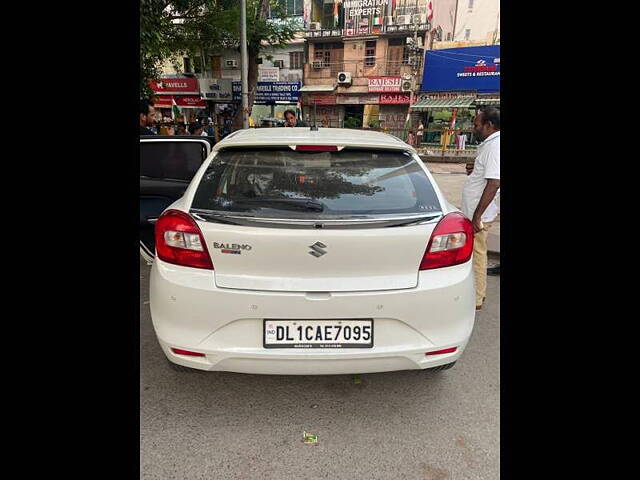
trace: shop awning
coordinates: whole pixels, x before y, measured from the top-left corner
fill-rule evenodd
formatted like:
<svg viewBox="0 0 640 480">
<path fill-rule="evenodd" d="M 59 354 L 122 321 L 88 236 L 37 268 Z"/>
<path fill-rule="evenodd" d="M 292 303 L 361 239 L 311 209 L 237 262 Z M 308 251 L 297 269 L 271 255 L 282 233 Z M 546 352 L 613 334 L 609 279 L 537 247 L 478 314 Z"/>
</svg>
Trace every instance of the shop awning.
<svg viewBox="0 0 640 480">
<path fill-rule="evenodd" d="M 306 85 L 299 89 L 299 92 L 305 93 L 318 92 L 332 92 L 336 89 L 335 85 Z"/>
<path fill-rule="evenodd" d="M 421 100 L 411 106 L 411 109 L 415 111 L 426 111 L 427 109 L 440 108 L 468 108 L 473 104 L 476 97 L 472 96 L 461 96 L 454 98 L 433 98 Z"/>
<path fill-rule="evenodd" d="M 172 100 L 173 96 L 169 95 L 159 95 L 154 97 L 153 101 L 153 105 L 156 109 L 159 108 L 171 108 L 172 106 Z"/>
<path fill-rule="evenodd" d="M 162 77 L 156 81 L 152 80 L 149 80 L 149 84 L 154 94 L 159 95 L 200 95 L 200 86 L 197 78 L 193 77 Z"/>
<path fill-rule="evenodd" d="M 155 108 L 172 108 L 172 101 L 175 100 L 177 106 L 181 108 L 186 108 L 203 109 L 207 107 L 206 102 L 198 96 L 183 96 L 161 95 L 154 96 L 154 102 L 153 104 Z"/>
<path fill-rule="evenodd" d="M 480 98 L 476 98 L 474 104 L 477 105 L 500 105 L 500 98 L 484 98 L 478 97 Z"/>
</svg>

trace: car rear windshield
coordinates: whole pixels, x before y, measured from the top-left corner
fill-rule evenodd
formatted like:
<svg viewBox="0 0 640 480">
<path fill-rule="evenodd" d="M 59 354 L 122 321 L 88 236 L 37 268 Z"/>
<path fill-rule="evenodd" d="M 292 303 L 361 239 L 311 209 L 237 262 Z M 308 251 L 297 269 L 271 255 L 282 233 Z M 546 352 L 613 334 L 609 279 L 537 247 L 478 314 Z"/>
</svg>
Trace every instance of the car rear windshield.
<svg viewBox="0 0 640 480">
<path fill-rule="evenodd" d="M 155 179 L 168 179 L 186 181 L 191 180 L 206 157 L 206 151 L 204 145 L 200 142 L 140 142 L 140 176 Z"/>
<path fill-rule="evenodd" d="M 432 184 L 416 159 L 407 152 L 397 151 L 345 149 L 339 152 L 299 152 L 286 147 L 281 149 L 243 149 L 224 150 L 218 153 L 205 173 L 197 189 L 192 205 L 194 209 L 226 213 L 231 212 L 255 217 L 325 219 L 354 216 L 381 216 L 440 212 L 441 208 Z"/>
</svg>

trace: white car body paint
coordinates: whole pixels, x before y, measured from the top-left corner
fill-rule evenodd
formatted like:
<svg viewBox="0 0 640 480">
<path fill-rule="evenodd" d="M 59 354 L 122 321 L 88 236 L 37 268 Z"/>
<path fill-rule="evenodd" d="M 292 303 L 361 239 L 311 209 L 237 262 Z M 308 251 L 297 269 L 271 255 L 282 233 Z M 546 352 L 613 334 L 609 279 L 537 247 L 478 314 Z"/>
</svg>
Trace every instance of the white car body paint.
<svg viewBox="0 0 640 480">
<path fill-rule="evenodd" d="M 205 239 L 214 267 L 213 271 L 174 265 L 155 258 L 150 279 L 150 305 L 153 324 L 160 344 L 168 359 L 177 364 L 204 370 L 265 374 L 338 374 L 378 372 L 435 367 L 456 361 L 463 352 L 472 332 L 475 316 L 475 298 L 471 260 L 462 264 L 419 272 L 420 262 L 438 219 L 420 224 L 388 228 L 342 229 L 304 229 L 259 227 L 222 224 L 195 219 Z M 182 198 L 168 208 L 188 212 L 201 179 L 217 152 L 226 146 L 329 145 L 407 151 L 417 158 L 415 150 L 395 137 L 374 132 L 339 129 L 280 128 L 237 131 L 216 145 L 196 174 Z M 374 342 L 372 348 L 267 349 L 263 344 L 263 319 L 373 319 Z M 459 210 L 445 200 L 424 163 L 418 161 L 434 188 L 444 215 Z M 224 255 L 213 243 L 251 245 L 238 255 Z M 326 245 L 327 254 L 316 258 L 308 253 L 316 240 Z M 206 357 L 192 357 L 173 354 L 171 347 L 203 353 Z M 430 356 L 424 353 L 456 346 L 456 352 Z"/>
</svg>

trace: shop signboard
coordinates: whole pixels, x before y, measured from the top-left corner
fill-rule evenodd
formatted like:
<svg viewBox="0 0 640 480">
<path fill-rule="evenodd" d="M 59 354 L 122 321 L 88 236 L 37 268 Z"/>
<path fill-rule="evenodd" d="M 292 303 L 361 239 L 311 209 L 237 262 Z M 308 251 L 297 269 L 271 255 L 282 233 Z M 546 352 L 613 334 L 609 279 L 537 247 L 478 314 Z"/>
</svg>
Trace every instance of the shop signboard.
<svg viewBox="0 0 640 480">
<path fill-rule="evenodd" d="M 233 92 L 232 91 L 232 79 L 200 79 L 201 94 L 204 99 L 210 101 L 224 103 L 228 103 L 232 101 Z"/>
<path fill-rule="evenodd" d="M 373 105 L 377 105 L 379 102 L 379 95 L 338 95 L 336 99 L 336 104 L 352 104 Z"/>
<path fill-rule="evenodd" d="M 154 108 L 156 109 L 163 108 L 172 108 L 172 102 L 173 96 L 167 95 L 157 95 L 152 99 Z"/>
<path fill-rule="evenodd" d="M 199 96 L 176 96 L 175 99 L 177 106 L 181 108 L 206 108 L 207 106 L 205 101 Z"/>
<path fill-rule="evenodd" d="M 417 21 L 421 26 L 421 30 L 425 28 L 425 24 L 432 21 L 432 12 L 428 6 L 431 0 L 413 0 L 409 1 L 385 0 L 335 0 L 324 0 L 324 5 L 333 4 L 334 26 L 342 26 L 345 36 L 357 36 L 383 33 L 383 31 L 394 32 L 402 31 L 413 32 L 413 22 Z M 338 18 L 343 18 L 343 23 L 338 23 Z M 344 14 L 339 13 L 342 8 Z"/>
<path fill-rule="evenodd" d="M 172 108 L 174 100 L 177 106 L 181 108 L 206 108 L 207 106 L 204 100 L 199 96 L 193 96 L 183 95 L 179 96 L 167 95 L 159 95 L 153 98 L 153 105 L 156 109 L 161 108 Z"/>
<path fill-rule="evenodd" d="M 176 77 L 172 78 L 161 78 L 156 81 L 150 80 L 149 83 L 153 92 L 159 95 L 200 95 L 200 90 L 198 80 L 197 78 L 185 77 Z"/>
<path fill-rule="evenodd" d="M 379 103 L 382 105 L 388 105 L 409 104 L 410 102 L 410 94 L 406 94 L 402 93 L 403 94 L 380 94 Z"/>
<path fill-rule="evenodd" d="M 368 92 L 401 92 L 401 76 L 376 76 L 374 77 L 369 77 L 368 82 Z"/>
<path fill-rule="evenodd" d="M 280 68 L 276 67 L 262 67 L 258 69 L 258 80 L 261 82 L 277 82 L 280 80 L 279 76 Z"/>
<path fill-rule="evenodd" d="M 232 82 L 232 86 L 233 98 L 232 96 L 233 101 L 241 102 L 242 98 L 241 97 L 242 85 L 241 81 L 234 81 Z"/>
<path fill-rule="evenodd" d="M 381 31 L 383 20 L 385 16 L 392 16 L 395 9 L 396 0 L 345 0 L 342 4 L 344 11 L 344 27 L 346 36 L 366 35 L 370 33 L 380 33 Z"/>
<path fill-rule="evenodd" d="M 422 87 L 422 91 L 426 92 L 437 91 L 474 91 L 481 93 L 500 92 L 500 45 L 492 46 L 479 46 L 428 51 L 426 53 Z"/>
<path fill-rule="evenodd" d="M 333 94 L 317 94 L 313 95 L 306 95 L 304 98 L 304 103 L 310 105 L 336 105 L 336 96 Z"/>
<path fill-rule="evenodd" d="M 255 104 L 274 104 L 275 102 L 296 104 L 299 100 L 301 86 L 300 82 L 257 82 L 256 93 L 254 101 Z"/>
</svg>

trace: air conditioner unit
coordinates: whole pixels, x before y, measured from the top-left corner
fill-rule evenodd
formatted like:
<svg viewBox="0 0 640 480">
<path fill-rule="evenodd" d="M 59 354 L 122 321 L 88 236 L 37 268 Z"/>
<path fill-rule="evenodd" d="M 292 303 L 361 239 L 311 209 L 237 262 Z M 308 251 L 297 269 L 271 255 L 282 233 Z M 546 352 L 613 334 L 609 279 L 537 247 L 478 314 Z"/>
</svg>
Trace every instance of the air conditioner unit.
<svg viewBox="0 0 640 480">
<path fill-rule="evenodd" d="M 321 61 L 313 61 L 312 64 L 312 68 L 315 69 L 319 69 L 323 68 L 323 62 Z"/>
<path fill-rule="evenodd" d="M 394 25 L 394 17 L 392 16 L 386 16 L 385 19 L 385 25 L 389 26 L 390 25 Z"/>
<path fill-rule="evenodd" d="M 238 64 L 237 60 L 233 59 L 235 60 L 226 60 L 225 63 L 226 67 L 229 68 L 237 68 Z"/>
<path fill-rule="evenodd" d="M 427 22 L 427 15 L 425 14 L 414 14 L 413 17 L 413 24 L 426 24 Z"/>
<path fill-rule="evenodd" d="M 352 82 L 351 73 L 347 72 L 339 72 L 337 78 L 337 83 L 341 85 L 351 85 Z"/>
<path fill-rule="evenodd" d="M 321 23 L 319 22 L 310 22 L 309 27 L 310 30 L 321 30 Z"/>
<path fill-rule="evenodd" d="M 400 15 L 398 16 L 397 17 L 397 24 L 400 25 L 407 25 L 411 23 L 411 15 Z"/>
<path fill-rule="evenodd" d="M 401 90 L 404 92 L 410 92 L 412 89 L 412 84 L 411 80 L 403 80 L 401 84 Z"/>
</svg>

